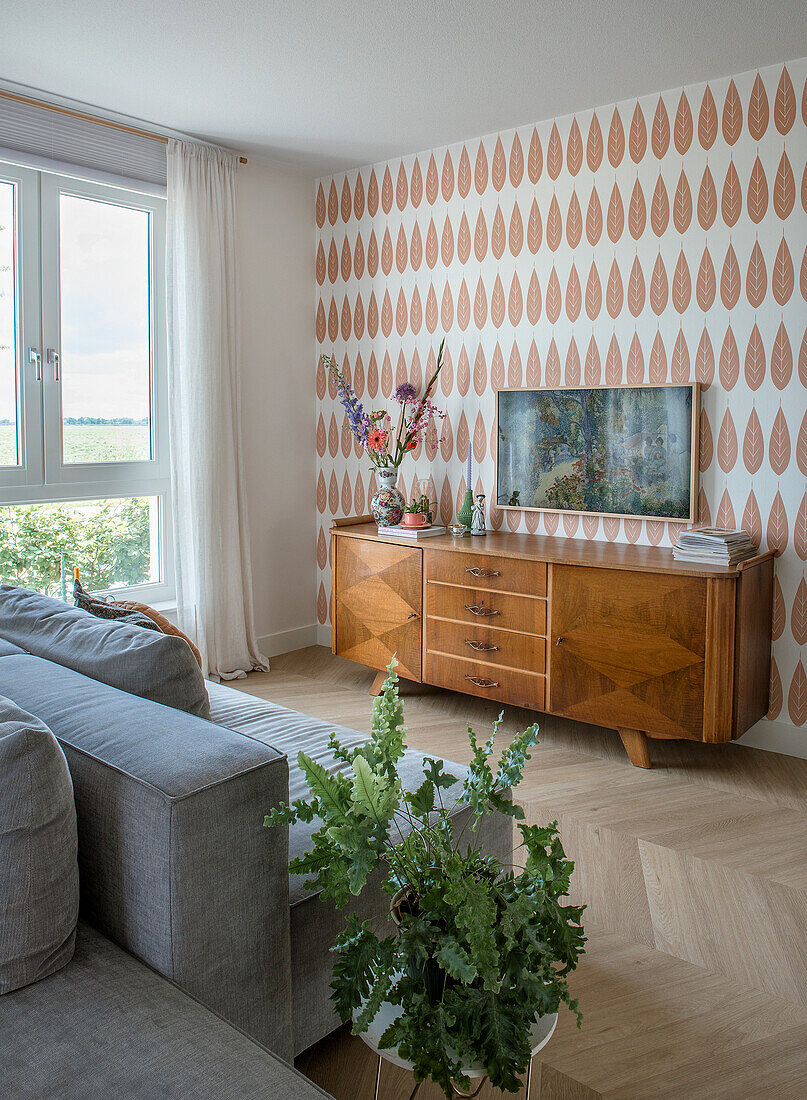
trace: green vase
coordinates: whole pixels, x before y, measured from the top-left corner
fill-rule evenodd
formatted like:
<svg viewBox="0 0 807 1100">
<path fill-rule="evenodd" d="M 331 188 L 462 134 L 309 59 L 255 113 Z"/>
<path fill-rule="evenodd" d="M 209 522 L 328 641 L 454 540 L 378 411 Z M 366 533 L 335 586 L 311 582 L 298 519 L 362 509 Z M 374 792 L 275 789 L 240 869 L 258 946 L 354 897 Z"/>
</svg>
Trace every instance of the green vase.
<svg viewBox="0 0 807 1100">
<path fill-rule="evenodd" d="M 466 527 L 466 533 L 470 532 L 472 520 L 473 498 L 473 494 L 471 490 L 466 490 L 462 506 L 458 513 L 458 521 Z"/>
</svg>

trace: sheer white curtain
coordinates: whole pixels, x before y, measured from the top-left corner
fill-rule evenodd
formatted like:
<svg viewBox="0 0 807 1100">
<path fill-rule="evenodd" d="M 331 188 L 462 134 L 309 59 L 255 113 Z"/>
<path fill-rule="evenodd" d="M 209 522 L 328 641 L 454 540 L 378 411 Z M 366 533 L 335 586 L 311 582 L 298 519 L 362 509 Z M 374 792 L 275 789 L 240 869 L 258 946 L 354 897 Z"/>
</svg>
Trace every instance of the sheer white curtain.
<svg viewBox="0 0 807 1100">
<path fill-rule="evenodd" d="M 253 621 L 249 537 L 243 483 L 240 419 L 235 223 L 237 158 L 222 150 L 187 142 L 169 141 L 167 163 L 167 280 L 172 482 L 179 626 L 196 639 L 205 667 L 213 678 L 236 678 L 255 668 L 269 669 L 257 646 Z"/>
</svg>

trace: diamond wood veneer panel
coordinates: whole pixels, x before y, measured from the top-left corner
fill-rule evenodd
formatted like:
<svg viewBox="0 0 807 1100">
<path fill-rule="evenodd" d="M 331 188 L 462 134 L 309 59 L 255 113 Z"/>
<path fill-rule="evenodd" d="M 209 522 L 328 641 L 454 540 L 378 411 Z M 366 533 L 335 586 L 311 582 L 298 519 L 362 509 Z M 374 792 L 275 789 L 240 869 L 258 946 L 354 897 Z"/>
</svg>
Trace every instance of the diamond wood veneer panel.
<svg viewBox="0 0 807 1100">
<path fill-rule="evenodd" d="M 386 668 L 393 656 L 398 656 L 398 674 L 419 681 L 421 674 L 421 613 L 422 607 L 421 552 L 417 548 L 341 539 L 338 544 L 337 563 L 338 593 L 336 645 L 339 655 L 379 670 Z"/>
<path fill-rule="evenodd" d="M 633 728 L 668 736 L 700 737 L 702 726 L 705 635 L 706 581 L 649 574 L 619 575 L 617 571 L 556 566 L 553 571 L 551 709 L 574 718 L 608 726 Z"/>
</svg>

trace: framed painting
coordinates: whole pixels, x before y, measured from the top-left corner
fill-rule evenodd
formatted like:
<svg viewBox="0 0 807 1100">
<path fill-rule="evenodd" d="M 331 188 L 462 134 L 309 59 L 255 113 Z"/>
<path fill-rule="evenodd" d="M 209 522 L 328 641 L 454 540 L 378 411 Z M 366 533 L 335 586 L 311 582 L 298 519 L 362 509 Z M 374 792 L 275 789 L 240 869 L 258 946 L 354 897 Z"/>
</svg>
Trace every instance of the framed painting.
<svg viewBox="0 0 807 1100">
<path fill-rule="evenodd" d="M 694 522 L 697 499 L 699 388 L 698 383 L 687 385 L 588 387 L 560 389 L 500 389 L 497 394 L 496 502 L 498 508 Z"/>
</svg>

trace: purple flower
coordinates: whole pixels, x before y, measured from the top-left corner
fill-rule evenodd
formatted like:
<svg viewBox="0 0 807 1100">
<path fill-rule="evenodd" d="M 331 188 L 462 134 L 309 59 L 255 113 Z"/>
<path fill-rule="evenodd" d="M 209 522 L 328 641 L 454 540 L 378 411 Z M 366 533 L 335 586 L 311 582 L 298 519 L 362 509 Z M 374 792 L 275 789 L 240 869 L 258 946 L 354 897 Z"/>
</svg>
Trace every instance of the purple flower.
<svg viewBox="0 0 807 1100">
<path fill-rule="evenodd" d="M 409 382 L 403 382 L 397 387 L 394 395 L 395 399 L 399 404 L 403 405 L 417 400 L 417 391 L 413 384 Z"/>
<path fill-rule="evenodd" d="M 349 429 L 360 444 L 366 445 L 368 432 L 370 428 L 370 418 L 365 412 L 354 391 L 339 370 L 333 358 L 323 356 L 322 360 L 327 366 L 335 381 L 340 401 L 346 410 Z"/>
</svg>

